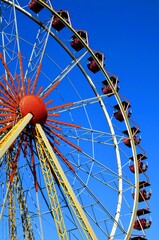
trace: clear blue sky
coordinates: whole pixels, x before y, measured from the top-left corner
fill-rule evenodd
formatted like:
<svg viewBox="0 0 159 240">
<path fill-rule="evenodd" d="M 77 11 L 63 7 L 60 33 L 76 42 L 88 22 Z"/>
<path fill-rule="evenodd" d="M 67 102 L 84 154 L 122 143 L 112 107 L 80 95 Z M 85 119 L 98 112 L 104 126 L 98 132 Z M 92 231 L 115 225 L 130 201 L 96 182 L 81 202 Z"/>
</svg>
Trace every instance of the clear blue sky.
<svg viewBox="0 0 159 240">
<path fill-rule="evenodd" d="M 117 0 L 97 0 L 99 1 L 82 0 L 78 1 L 61 1 L 58 4 L 56 0 L 53 7 L 69 9 L 73 26 L 78 29 L 84 29 L 88 31 L 90 44 L 91 47 L 105 53 L 106 61 L 106 69 L 118 75 L 120 80 L 120 92 L 129 99 L 131 102 L 133 113 L 133 119 L 140 125 L 142 140 L 141 146 L 146 150 L 148 159 L 149 167 L 147 174 L 150 178 L 152 193 L 152 197 L 150 201 L 152 221 L 153 221 L 151 228 L 147 232 L 147 238 L 150 240 L 158 240 L 159 209 L 158 205 L 159 201 L 159 189 L 158 185 L 159 179 L 159 145 L 158 140 L 159 129 L 158 125 L 159 119 L 159 99 L 158 95 L 159 87 L 159 79 L 158 74 L 159 66 L 159 62 L 158 58 L 159 54 L 159 0 L 136 0 L 132 1 L 124 0 L 119 1 Z"/>
</svg>

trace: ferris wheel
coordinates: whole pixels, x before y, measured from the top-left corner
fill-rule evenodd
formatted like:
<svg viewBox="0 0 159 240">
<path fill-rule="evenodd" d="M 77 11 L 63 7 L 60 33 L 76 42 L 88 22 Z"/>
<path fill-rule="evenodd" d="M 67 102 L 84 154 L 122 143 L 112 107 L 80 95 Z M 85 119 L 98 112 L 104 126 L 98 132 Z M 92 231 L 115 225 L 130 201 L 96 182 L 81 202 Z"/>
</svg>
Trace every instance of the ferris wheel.
<svg viewBox="0 0 159 240">
<path fill-rule="evenodd" d="M 151 196 L 150 183 L 146 173 L 148 166 L 146 158 L 146 153 L 140 144 L 141 139 L 139 126 L 132 119 L 130 101 L 120 94 L 118 76 L 105 70 L 105 62 L 104 53 L 97 50 L 92 50 L 89 44 L 87 31 L 73 28 L 68 10 L 54 10 L 54 1 L 30 0 L 0 0 L 1 33 L 0 48 L 0 163 L 0 233 L 1 239 L 33 239 L 37 240 L 60 239 L 90 239 L 94 240 L 113 239 L 147 239 L 145 230 L 151 226 L 150 210 L 148 202 Z"/>
</svg>

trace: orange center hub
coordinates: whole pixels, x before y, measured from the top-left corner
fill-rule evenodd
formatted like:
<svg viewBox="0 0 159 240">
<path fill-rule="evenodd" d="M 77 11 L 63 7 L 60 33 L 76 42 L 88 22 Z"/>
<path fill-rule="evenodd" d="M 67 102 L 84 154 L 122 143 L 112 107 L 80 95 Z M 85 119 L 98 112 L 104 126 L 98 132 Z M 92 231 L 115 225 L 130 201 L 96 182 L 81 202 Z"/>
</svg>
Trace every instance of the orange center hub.
<svg viewBox="0 0 159 240">
<path fill-rule="evenodd" d="M 26 95 L 21 99 L 19 104 L 20 108 L 20 112 L 22 116 L 23 117 L 27 115 L 29 113 L 33 114 L 33 119 L 32 117 L 31 124 L 33 125 L 37 124 L 35 123 L 44 124 L 46 122 L 47 116 L 47 112 L 46 105 L 36 96 L 30 95 Z"/>
</svg>

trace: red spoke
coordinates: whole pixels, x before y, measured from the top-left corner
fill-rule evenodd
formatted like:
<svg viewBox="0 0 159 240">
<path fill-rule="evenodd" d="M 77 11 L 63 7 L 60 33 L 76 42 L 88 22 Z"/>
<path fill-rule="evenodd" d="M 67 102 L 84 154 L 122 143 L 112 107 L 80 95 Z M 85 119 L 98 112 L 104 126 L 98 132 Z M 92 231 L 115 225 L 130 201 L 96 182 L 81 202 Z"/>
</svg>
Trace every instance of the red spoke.
<svg viewBox="0 0 159 240">
<path fill-rule="evenodd" d="M 23 96 L 26 95 L 25 84 L 24 73 L 23 69 L 22 56 L 21 52 L 19 50 L 18 54 L 20 66 L 20 72 L 22 83 L 22 88 Z"/>
<path fill-rule="evenodd" d="M 18 94 L 11 86 L 8 82 L 8 81 L 4 75 L 2 75 L 2 77 L 6 84 L 8 88 L 14 97 L 16 98 Z"/>
<path fill-rule="evenodd" d="M 68 107 L 73 105 L 72 101 L 71 103 L 62 104 L 60 105 L 48 108 L 46 109 L 49 111 L 50 111 L 63 108 Z"/>
<path fill-rule="evenodd" d="M 16 109 L 13 107 L 12 107 L 9 105 L 2 102 L 0 102 L 0 105 L 3 106 L 8 107 L 6 108 L 11 108 L 11 111 L 12 109 L 14 113 Z"/>
<path fill-rule="evenodd" d="M 31 84 L 31 78 L 28 78 L 28 94 L 32 93 L 31 92 L 30 86 Z"/>
<path fill-rule="evenodd" d="M 48 123 L 46 123 L 46 125 L 51 127 L 57 130 L 58 131 L 62 131 L 62 129 L 52 124 Z"/>
<path fill-rule="evenodd" d="M 81 152 L 83 151 L 77 146 L 65 138 L 61 135 L 55 132 L 54 130 L 50 129 L 50 132 L 56 136 L 60 139 L 62 140 L 77 150 Z"/>
<path fill-rule="evenodd" d="M 7 106 L 9 106 L 16 109 L 17 105 L 18 104 L 12 103 L 10 103 L 10 101 L 2 97 L 0 97 L 0 101 L 1 100 L 5 103 L 9 105 Z"/>
<path fill-rule="evenodd" d="M 59 150 L 58 148 L 53 145 L 54 146 L 52 146 L 57 154 L 57 155 L 61 156 L 60 157 L 66 164 L 69 168 L 70 169 L 75 173 L 75 169 L 73 168 L 69 162 L 62 154 Z"/>
<path fill-rule="evenodd" d="M 0 97 L 0 98 L 2 98 L 1 100 L 3 100 L 4 99 L 5 102 L 9 102 L 13 106 L 16 108 L 17 107 L 17 103 L 14 102 L 9 96 L 6 96 L 3 94 L 6 98 Z M 0 91 L 1 92 L 1 91 Z M 7 99 L 6 99 L 7 98 Z"/>
<path fill-rule="evenodd" d="M 7 123 L 15 120 L 15 118 L 14 117 L 10 117 L 2 120 L 0 120 L 0 124 Z"/>
<path fill-rule="evenodd" d="M 39 96 L 41 93 L 43 89 L 43 87 L 40 87 L 36 95 L 37 96 Z"/>
<path fill-rule="evenodd" d="M 30 93 L 34 94 L 37 84 L 40 73 L 42 64 L 41 62 L 38 66 L 37 71 L 33 85 L 32 92 Z"/>
<path fill-rule="evenodd" d="M 2 53 L 0 53 L 0 58 L 4 67 L 11 82 L 13 86 L 15 91 L 16 91 L 16 86 L 15 86 L 13 78 L 11 74 L 5 61 L 2 55 Z"/>
<path fill-rule="evenodd" d="M 8 114 L 4 113 L 0 113 L 0 116 L 8 117 L 13 116 L 15 117 L 17 115 L 14 113 L 10 113 Z"/>
<path fill-rule="evenodd" d="M 61 121 L 52 119 L 49 119 L 48 117 L 47 121 L 51 122 L 62 125 L 69 126 L 76 128 L 81 128 L 81 126 L 74 124 Z"/>
<path fill-rule="evenodd" d="M 11 99 L 16 103 L 18 103 L 17 97 L 16 99 L 15 96 L 9 92 L 9 91 L 1 81 L 0 83 L 1 88 L 2 87 L 4 92 L 9 96 L 10 96 Z"/>
<path fill-rule="evenodd" d="M 13 120 L 12 122 L 6 125 L 1 128 L 0 129 L 0 133 L 1 133 L 10 128 L 13 126 Z"/>
<path fill-rule="evenodd" d="M 60 81 L 56 81 L 58 82 L 54 83 L 52 87 L 45 93 L 41 99 L 43 101 L 55 88 L 59 85 Z"/>
<path fill-rule="evenodd" d="M 5 97 L 15 106 L 17 106 L 17 102 L 16 104 L 14 100 L 12 99 L 14 98 L 9 98 L 11 97 L 4 92 L 5 91 L 0 90 L 0 93 Z"/>
<path fill-rule="evenodd" d="M 48 116 L 59 117 L 61 115 L 58 113 L 52 113 L 54 114 L 48 113 Z"/>
<path fill-rule="evenodd" d="M 17 95 L 20 97 L 18 98 L 22 97 L 22 93 L 21 84 L 19 78 L 17 74 L 15 74 L 16 81 L 18 86 L 18 91 Z"/>
<path fill-rule="evenodd" d="M 51 135 L 50 130 L 50 128 L 46 126 L 43 126 L 45 131 L 52 140 L 58 145 L 60 145 L 60 143 L 55 137 Z"/>
<path fill-rule="evenodd" d="M 6 112 L 10 112 L 15 113 L 15 109 L 13 110 L 12 110 L 9 108 L 0 108 L 0 111 Z"/>
<path fill-rule="evenodd" d="M 54 100 L 50 100 L 45 103 L 46 106 L 49 105 L 49 104 L 54 102 Z"/>
</svg>

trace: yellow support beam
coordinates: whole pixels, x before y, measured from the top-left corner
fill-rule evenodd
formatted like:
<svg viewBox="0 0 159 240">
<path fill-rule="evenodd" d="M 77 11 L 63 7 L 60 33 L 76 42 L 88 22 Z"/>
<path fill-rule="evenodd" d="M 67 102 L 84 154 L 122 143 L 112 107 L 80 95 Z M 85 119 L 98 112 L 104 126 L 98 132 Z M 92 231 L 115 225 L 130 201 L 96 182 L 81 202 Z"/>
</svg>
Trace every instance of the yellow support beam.
<svg viewBox="0 0 159 240">
<path fill-rule="evenodd" d="M 63 240 L 67 240 L 69 239 L 68 237 L 67 230 L 65 225 L 63 216 L 59 200 L 58 194 L 56 190 L 55 182 L 54 177 L 51 170 L 49 163 L 48 155 L 46 154 L 42 144 L 41 141 L 41 137 L 36 127 L 36 137 L 35 135 L 36 140 L 35 140 L 37 152 L 44 178 L 48 195 L 50 202 L 50 209 L 53 215 L 53 216 L 58 234 L 59 239 Z"/>
<path fill-rule="evenodd" d="M 5 135 L 0 141 L 0 158 L 2 157 L 9 148 L 14 142 L 19 135 L 24 129 L 30 121 L 32 119 L 33 115 L 30 113 L 28 113 L 24 118 L 20 119 L 20 121 Z"/>
<path fill-rule="evenodd" d="M 64 193 L 67 200 L 72 208 L 77 219 L 87 239 L 92 240 L 97 240 L 97 237 L 94 232 L 77 198 L 75 195 L 73 190 L 68 180 L 67 179 L 65 174 L 48 140 L 40 124 L 36 124 L 36 131 L 38 131 L 41 137 L 40 143 L 43 147 L 43 150 L 48 157 L 48 159 L 49 163 L 53 170 L 55 175 L 58 180 L 61 187 Z"/>
</svg>

